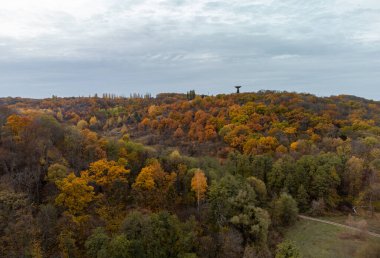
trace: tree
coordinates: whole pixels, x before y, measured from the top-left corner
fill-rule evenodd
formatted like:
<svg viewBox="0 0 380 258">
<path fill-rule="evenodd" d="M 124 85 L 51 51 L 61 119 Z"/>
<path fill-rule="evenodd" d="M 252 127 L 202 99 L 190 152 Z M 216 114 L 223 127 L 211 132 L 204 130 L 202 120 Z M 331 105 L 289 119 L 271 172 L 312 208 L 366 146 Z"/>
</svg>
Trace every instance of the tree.
<svg viewBox="0 0 380 258">
<path fill-rule="evenodd" d="M 292 241 L 285 241 L 277 245 L 276 254 L 275 258 L 301 258 L 301 256 L 299 250 Z"/>
<path fill-rule="evenodd" d="M 182 128 L 180 127 L 178 127 L 174 133 L 173 136 L 176 138 L 182 138 L 185 134 Z"/>
<path fill-rule="evenodd" d="M 243 240 L 244 246 L 248 244 L 250 245 L 252 244 L 259 248 L 267 249 L 267 241 L 268 229 L 270 224 L 270 220 L 269 215 L 266 210 L 259 208 L 255 207 L 252 205 L 245 205 L 240 213 L 237 214 L 230 219 L 230 222 L 242 233 L 244 241 Z"/>
<path fill-rule="evenodd" d="M 258 248 L 265 249 L 267 248 L 267 237 L 270 220 L 268 213 L 263 209 L 256 207 L 256 194 L 254 189 L 246 180 L 228 175 L 227 175 L 218 182 L 213 182 L 210 188 L 209 195 L 209 199 L 212 215 L 212 219 L 217 226 L 224 227 L 228 225 L 231 225 L 241 233 L 243 238 L 243 246 L 250 245 L 252 244 Z"/>
<path fill-rule="evenodd" d="M 299 208 L 301 212 L 306 212 L 309 207 L 309 196 L 304 186 L 301 184 L 298 189 L 296 198 L 298 205 Z"/>
<path fill-rule="evenodd" d="M 128 237 L 128 241 L 130 242 L 129 249 L 133 257 L 159 258 L 174 257 L 181 257 L 185 254 L 191 252 L 195 246 L 195 228 L 194 221 L 190 220 L 183 224 L 175 215 L 171 215 L 165 211 L 157 213 L 148 214 L 144 214 L 138 211 L 133 211 L 126 216 L 122 229 L 123 234 Z"/>
<path fill-rule="evenodd" d="M 273 158 L 267 155 L 258 155 L 260 156 L 255 156 L 251 157 L 252 161 L 251 164 L 252 174 L 257 178 L 261 180 L 267 184 L 267 173 L 272 170 L 273 162 Z"/>
<path fill-rule="evenodd" d="M 313 195 L 315 200 L 320 198 L 324 199 L 326 203 L 331 207 L 335 207 L 336 204 L 339 197 L 337 196 L 336 189 L 340 182 L 340 178 L 336 171 L 335 167 L 328 164 L 326 164 L 318 167 L 315 174 L 313 175 L 311 187 L 310 191 Z"/>
<path fill-rule="evenodd" d="M 368 184 L 365 188 L 359 195 L 359 197 L 356 201 L 356 203 L 365 206 L 369 205 L 368 206 L 370 210 L 372 217 L 374 214 L 374 208 L 377 206 L 373 205 L 378 202 L 380 199 L 380 159 L 375 159 L 369 164 L 370 169 L 368 177 Z"/>
<path fill-rule="evenodd" d="M 265 183 L 261 180 L 256 178 L 257 177 L 249 177 L 248 176 L 247 181 L 253 188 L 256 194 L 258 200 L 261 205 L 264 205 L 267 201 L 267 191 Z"/>
<path fill-rule="evenodd" d="M 131 241 L 128 240 L 125 234 L 121 234 L 116 236 L 110 241 L 108 248 L 108 252 L 109 256 L 107 257 L 118 258 L 130 258 L 134 257 L 131 253 Z"/>
<path fill-rule="evenodd" d="M 205 140 L 210 141 L 210 140 L 214 140 L 217 136 L 217 134 L 214 126 L 212 125 L 206 125 L 205 128 Z"/>
<path fill-rule="evenodd" d="M 74 237 L 74 233 L 66 229 L 65 229 L 59 234 L 58 239 L 58 245 L 61 252 L 63 258 L 79 257 L 78 256 L 78 248 Z"/>
<path fill-rule="evenodd" d="M 58 229 L 57 225 L 58 217 L 58 212 L 56 208 L 56 207 L 49 203 L 49 204 L 44 205 L 40 205 L 39 209 L 40 209 L 38 214 L 37 217 L 37 222 L 41 235 L 41 244 L 44 250 L 50 250 L 56 246 L 57 244 L 57 239 Z"/>
<path fill-rule="evenodd" d="M 15 139 L 19 140 L 20 139 L 22 130 L 24 130 L 31 122 L 31 120 L 29 118 L 13 114 L 8 117 L 5 126 L 7 128 L 9 128 L 15 138 Z"/>
<path fill-rule="evenodd" d="M 364 160 L 361 159 L 354 156 L 353 155 L 346 163 L 346 168 L 343 179 L 344 184 L 346 188 L 346 190 L 351 197 L 354 197 L 358 195 L 361 189 L 363 183 L 364 173 Z"/>
<path fill-rule="evenodd" d="M 60 193 L 55 200 L 56 204 L 63 206 L 67 208 L 70 215 L 75 216 L 83 215 L 84 211 L 88 206 L 95 198 L 94 187 L 89 185 L 87 180 L 81 177 L 75 177 L 74 173 L 70 173 L 67 177 L 62 180 L 56 182 L 57 186 L 60 191 Z"/>
<path fill-rule="evenodd" d="M 56 114 L 57 119 L 61 122 L 62 122 L 64 117 L 63 116 L 62 112 L 60 111 L 59 110 Z"/>
<path fill-rule="evenodd" d="M 276 138 L 272 137 L 273 136 L 270 136 L 266 137 L 261 137 L 258 139 L 253 138 L 248 140 L 245 144 L 244 147 L 244 153 L 247 154 L 260 154 L 269 153 L 275 151 L 279 144 Z"/>
<path fill-rule="evenodd" d="M 31 240 L 35 237 L 33 231 L 34 219 L 33 219 L 31 206 L 26 195 L 22 193 L 17 193 L 11 190 L 4 190 L 0 185 L 0 244 L 0 257 L 23 257 L 28 250 L 29 245 L 33 244 Z"/>
<path fill-rule="evenodd" d="M 294 224 L 296 222 L 298 214 L 298 210 L 296 201 L 288 194 L 286 193 L 282 193 L 278 199 L 274 202 L 273 215 L 274 224 L 281 226 L 290 226 Z"/>
<path fill-rule="evenodd" d="M 187 92 L 187 99 L 189 100 L 193 100 L 196 96 L 195 90 L 191 90 Z"/>
<path fill-rule="evenodd" d="M 93 181 L 97 184 L 101 186 L 108 186 L 117 181 L 122 182 L 127 182 L 126 178 L 130 171 L 124 168 L 126 164 L 122 164 L 115 161 L 107 161 L 106 159 L 102 159 L 95 162 L 91 163 L 88 170 L 82 172 L 82 176 L 88 176 L 89 179 Z"/>
<path fill-rule="evenodd" d="M 132 187 L 136 195 L 136 199 L 142 204 L 155 209 L 157 208 L 161 208 L 165 205 L 172 205 L 174 201 L 170 198 L 169 193 L 174 190 L 173 186 L 176 179 L 176 175 L 174 172 L 170 173 L 166 173 L 162 168 L 160 164 L 157 160 L 151 160 L 149 165 L 143 168 L 138 175 Z"/>
<path fill-rule="evenodd" d="M 96 116 L 92 116 L 89 121 L 90 126 L 96 126 L 98 124 L 98 120 L 97 120 Z"/>
<path fill-rule="evenodd" d="M 195 172 L 191 182 L 191 189 L 196 193 L 198 212 L 199 210 L 200 201 L 204 199 L 206 191 L 207 191 L 207 179 L 203 171 L 199 169 L 198 168 Z"/>
<path fill-rule="evenodd" d="M 254 171 L 253 172 L 250 156 L 243 154 L 238 153 L 240 152 L 235 151 L 228 153 L 228 158 L 227 167 L 231 174 L 236 175 L 240 175 L 246 177 L 247 177 L 251 176 Z"/>
<path fill-rule="evenodd" d="M 84 120 L 79 120 L 81 121 L 78 121 L 77 125 L 78 129 L 82 130 L 88 127 L 88 123 Z"/>
<path fill-rule="evenodd" d="M 220 244 L 220 248 L 221 250 L 219 252 L 218 257 L 226 258 L 237 257 L 242 257 L 242 254 L 244 250 L 243 241 L 243 239 L 241 233 L 233 227 L 226 227 L 223 231 L 219 232 L 218 236 Z M 212 245 L 211 245 L 207 247 L 208 251 Z"/>
<path fill-rule="evenodd" d="M 159 173 L 162 172 L 161 166 L 157 163 L 156 163 L 143 168 L 140 172 L 136 178 L 135 182 L 132 187 L 135 189 L 148 190 L 148 191 L 153 190 L 156 186 L 155 180 L 154 179 L 154 175 Z"/>
<path fill-rule="evenodd" d="M 231 218 L 234 214 L 234 208 L 232 204 L 232 198 L 238 194 L 239 189 L 241 189 L 241 181 L 237 180 L 233 175 L 228 175 L 217 181 L 213 181 L 210 187 L 208 195 L 208 200 L 210 204 L 212 221 L 218 226 L 221 227 L 225 226 L 227 219 Z"/>
<path fill-rule="evenodd" d="M 290 185 L 284 180 L 291 177 L 292 179 L 295 172 L 295 165 L 294 161 L 291 157 L 285 156 L 275 162 L 272 168 L 268 173 L 267 178 L 267 183 L 268 187 L 272 192 L 276 193 L 280 193 L 285 187 Z"/>
<path fill-rule="evenodd" d="M 56 163 L 50 166 L 49 166 L 47 174 L 45 179 L 50 182 L 53 183 L 54 183 L 63 179 L 68 176 L 68 168 L 65 166 L 61 164 Z"/>
<path fill-rule="evenodd" d="M 35 239 L 32 242 L 31 253 L 32 257 L 35 258 L 41 258 L 45 257 L 42 255 L 44 254 L 42 249 L 41 246 L 41 242 L 39 240 Z"/>
<path fill-rule="evenodd" d="M 107 258 L 108 256 L 108 249 L 107 251 L 108 244 L 110 240 L 108 236 L 105 232 L 103 228 L 96 228 L 86 241 L 85 244 L 86 249 L 89 257 L 100 258 Z"/>
</svg>

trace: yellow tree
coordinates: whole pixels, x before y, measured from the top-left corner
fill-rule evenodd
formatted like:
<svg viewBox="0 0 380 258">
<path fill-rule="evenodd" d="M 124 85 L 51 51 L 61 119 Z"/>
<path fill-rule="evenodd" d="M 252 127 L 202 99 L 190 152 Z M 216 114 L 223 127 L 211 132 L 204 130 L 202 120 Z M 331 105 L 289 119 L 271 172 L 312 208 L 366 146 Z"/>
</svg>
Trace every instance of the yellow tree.
<svg viewBox="0 0 380 258">
<path fill-rule="evenodd" d="M 10 129 L 10 131 L 13 135 L 15 139 L 19 140 L 21 139 L 20 137 L 22 130 L 30 124 L 31 122 L 29 118 L 20 116 L 18 115 L 12 115 L 7 118 L 7 123 L 6 121 L 5 127 Z"/>
<path fill-rule="evenodd" d="M 70 173 L 67 177 L 63 179 L 56 182 L 57 186 L 60 191 L 60 193 L 55 200 L 56 204 L 67 208 L 69 214 L 72 215 L 73 219 L 77 216 L 83 215 L 84 211 L 88 206 L 95 198 L 95 193 L 93 187 L 88 185 L 88 181 L 84 178 L 75 176 L 74 173 Z"/>
<path fill-rule="evenodd" d="M 113 230 L 119 226 L 123 218 L 123 205 L 125 205 L 125 192 L 127 180 L 127 176 L 130 171 L 125 168 L 127 162 L 124 158 L 120 158 L 118 162 L 114 161 L 107 161 L 105 158 L 92 163 L 87 170 L 81 172 L 81 177 L 87 179 L 87 181 L 100 187 L 103 190 L 96 194 L 97 199 L 101 205 L 97 205 L 96 212 L 105 223 L 106 228 Z"/>
<path fill-rule="evenodd" d="M 161 207 L 166 204 L 170 203 L 169 197 L 168 195 L 173 186 L 176 179 L 176 173 L 168 173 L 163 170 L 160 164 L 156 159 L 147 166 L 143 168 L 137 177 L 135 182 L 132 187 L 140 201 L 153 208 Z"/>
<path fill-rule="evenodd" d="M 88 123 L 84 120 L 79 120 L 81 121 L 78 121 L 77 125 L 78 129 L 82 130 L 83 129 L 87 128 L 88 127 Z"/>
<path fill-rule="evenodd" d="M 63 120 L 63 115 L 61 111 L 58 111 L 56 115 L 57 119 L 62 122 Z"/>
<path fill-rule="evenodd" d="M 134 189 L 148 190 L 149 191 L 155 188 L 155 183 L 154 176 L 153 176 L 158 167 L 154 165 L 150 165 L 148 166 L 143 168 L 140 173 L 139 173 L 133 186 Z"/>
<path fill-rule="evenodd" d="M 97 116 L 92 116 L 89 121 L 89 123 L 91 126 L 95 126 L 98 122 L 97 118 L 95 117 Z"/>
<path fill-rule="evenodd" d="M 83 171 L 82 174 L 84 176 L 88 176 L 90 180 L 101 186 L 107 186 L 111 184 L 116 181 L 127 182 L 126 176 L 129 174 L 130 170 L 125 169 L 124 165 L 120 163 L 113 161 L 107 161 L 106 159 L 102 159 L 95 162 L 91 163 L 89 168 L 87 171 Z"/>
<path fill-rule="evenodd" d="M 358 158 L 354 156 L 352 156 L 346 163 L 346 168 L 343 177 L 343 181 L 345 185 L 346 189 L 348 193 L 351 197 L 356 197 L 359 193 L 363 184 L 364 173 L 365 163 L 363 159 Z"/>
<path fill-rule="evenodd" d="M 192 191 L 194 191 L 196 195 L 197 199 L 197 202 L 198 212 L 199 210 L 200 201 L 204 199 L 206 191 L 207 191 L 207 179 L 203 171 L 199 169 L 197 169 L 191 181 L 191 185 Z"/>
<path fill-rule="evenodd" d="M 214 126 L 212 125 L 206 125 L 205 128 L 205 139 L 208 140 L 212 140 L 216 138 L 217 136 L 217 134 Z"/>
</svg>

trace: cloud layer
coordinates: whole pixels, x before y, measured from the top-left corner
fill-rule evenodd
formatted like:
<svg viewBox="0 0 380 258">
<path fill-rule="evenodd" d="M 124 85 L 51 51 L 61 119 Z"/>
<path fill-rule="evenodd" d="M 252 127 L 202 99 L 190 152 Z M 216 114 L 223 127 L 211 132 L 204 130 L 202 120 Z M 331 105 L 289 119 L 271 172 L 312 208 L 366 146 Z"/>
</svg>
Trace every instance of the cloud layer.
<svg viewBox="0 0 380 258">
<path fill-rule="evenodd" d="M 168 91 L 182 92 L 192 89 L 205 93 L 231 92 L 233 85 L 242 84 L 246 91 L 269 89 L 310 92 L 320 95 L 347 93 L 380 100 L 380 7 L 380 2 L 376 0 L 322 0 L 314 1 L 286 0 L 232 0 L 218 1 L 196 0 L 146 1 L 126 0 L 12 0 L 2 4 L 0 12 L 0 95 L 43 97 L 54 95 L 75 96 L 106 92 L 128 95 L 132 92 L 153 93 Z"/>
</svg>

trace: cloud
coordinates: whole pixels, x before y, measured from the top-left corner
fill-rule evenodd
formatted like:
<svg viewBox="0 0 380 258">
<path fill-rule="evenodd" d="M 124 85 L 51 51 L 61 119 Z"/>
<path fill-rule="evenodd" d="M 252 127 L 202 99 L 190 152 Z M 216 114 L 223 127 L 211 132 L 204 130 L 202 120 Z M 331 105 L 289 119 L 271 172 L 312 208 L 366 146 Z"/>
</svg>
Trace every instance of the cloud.
<svg viewBox="0 0 380 258">
<path fill-rule="evenodd" d="M 3 95 L 15 95 L 40 97 L 58 94 L 69 96 L 101 92 L 127 93 L 141 90 L 153 92 L 167 91 L 185 91 L 190 87 L 202 92 L 211 91 L 215 93 L 229 90 L 231 85 L 240 84 L 246 85 L 246 90 L 255 90 L 263 88 L 308 91 L 321 95 L 345 93 L 380 99 L 379 93 L 375 90 L 379 83 L 380 29 L 380 2 L 376 0 L 326 0 L 307 2 L 296 0 L 226 0 L 218 1 L 196 0 L 66 0 L 13 0 L 2 3 L 0 15 L 0 88 Z"/>
</svg>

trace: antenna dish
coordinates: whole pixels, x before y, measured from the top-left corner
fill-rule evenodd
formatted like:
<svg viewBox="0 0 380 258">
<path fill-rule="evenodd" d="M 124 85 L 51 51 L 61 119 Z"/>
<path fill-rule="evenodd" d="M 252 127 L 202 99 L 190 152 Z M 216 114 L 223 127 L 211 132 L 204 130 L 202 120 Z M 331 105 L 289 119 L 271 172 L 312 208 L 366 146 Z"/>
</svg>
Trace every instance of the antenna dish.
<svg viewBox="0 0 380 258">
<path fill-rule="evenodd" d="M 240 88 L 243 86 L 235 86 L 235 87 L 237 90 L 236 94 L 237 92 L 237 94 L 240 93 Z"/>
</svg>

